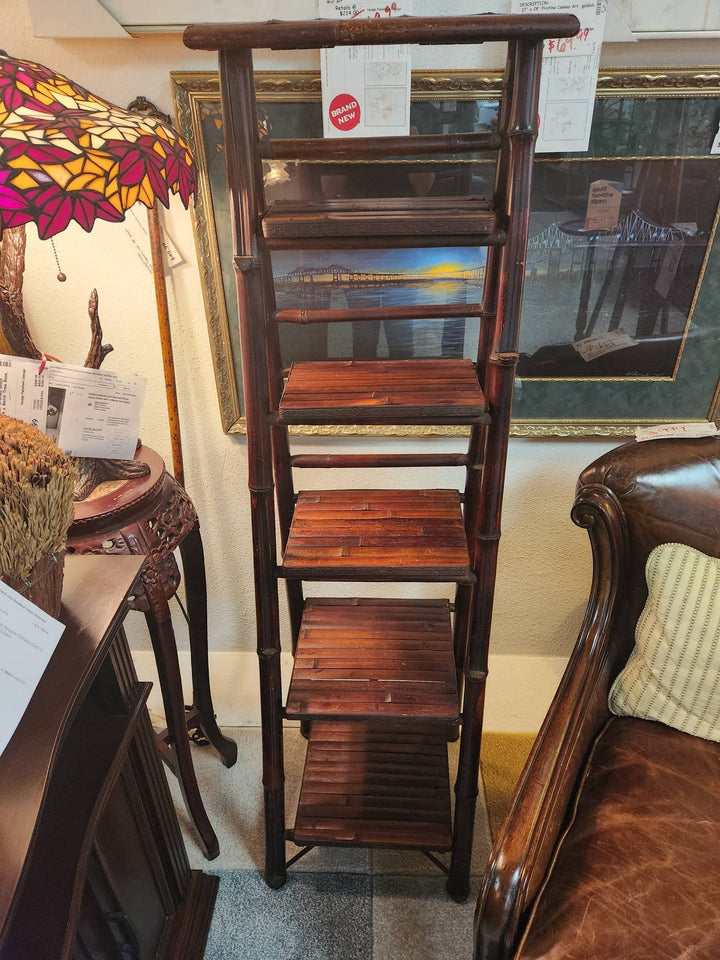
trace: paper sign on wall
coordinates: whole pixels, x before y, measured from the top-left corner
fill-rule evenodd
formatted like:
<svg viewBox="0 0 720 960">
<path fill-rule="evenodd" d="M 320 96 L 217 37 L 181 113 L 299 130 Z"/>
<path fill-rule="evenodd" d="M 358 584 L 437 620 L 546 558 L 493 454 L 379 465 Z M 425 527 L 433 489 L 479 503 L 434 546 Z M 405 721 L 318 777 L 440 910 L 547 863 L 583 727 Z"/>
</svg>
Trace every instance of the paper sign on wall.
<svg viewBox="0 0 720 960">
<path fill-rule="evenodd" d="M 608 0 L 512 0 L 512 13 L 541 14 L 559 13 L 576 15 L 580 22 L 580 30 L 573 38 L 544 40 L 539 107 L 540 125 L 536 148 L 536 153 L 559 152 L 582 152 L 588 150 L 598 71 Z"/>
<path fill-rule="evenodd" d="M 326 138 L 406 135 L 409 131 L 411 62 L 409 44 L 390 44 L 385 46 L 368 45 L 322 49 L 321 54 L 321 67 L 324 134 Z M 412 0 L 395 0 L 381 5 L 365 6 L 352 0 L 319 0 L 320 17 L 335 19 L 365 19 L 394 17 L 412 14 Z"/>
</svg>

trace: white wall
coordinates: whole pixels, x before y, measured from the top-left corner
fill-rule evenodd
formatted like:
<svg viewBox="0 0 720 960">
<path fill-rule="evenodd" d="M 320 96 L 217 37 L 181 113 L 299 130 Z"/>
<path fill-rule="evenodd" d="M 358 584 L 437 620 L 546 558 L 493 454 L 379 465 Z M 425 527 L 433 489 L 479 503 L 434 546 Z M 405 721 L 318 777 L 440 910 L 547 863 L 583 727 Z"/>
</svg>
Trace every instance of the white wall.
<svg viewBox="0 0 720 960">
<path fill-rule="evenodd" d="M 511 440 L 493 641 L 496 655 L 560 657 L 567 656 L 577 631 L 589 585 L 590 560 L 586 534 L 568 520 L 575 482 L 580 469 L 614 444 L 604 441 L 522 440 Z M 166 218 L 167 227 L 188 261 L 173 273 L 169 290 L 177 373 L 187 487 L 201 518 L 207 559 L 212 650 L 247 651 L 254 649 L 252 569 L 244 437 L 227 436 L 221 431 L 190 217 L 178 202 Z M 152 279 L 138 258 L 122 225 L 99 223 L 89 236 L 73 226 L 55 239 L 66 283 L 59 284 L 51 245 L 29 234 L 25 282 L 26 310 L 35 339 L 44 350 L 71 362 L 82 363 L 88 346 L 87 299 L 90 289 L 97 286 L 106 338 L 117 348 L 105 363 L 118 371 L 143 373 L 150 379 L 142 438 L 171 462 Z M 2 46 L 13 56 L 38 60 L 122 106 L 141 93 L 171 113 L 170 70 L 211 69 L 216 66 L 214 55 L 186 51 L 179 36 L 96 42 L 39 40 L 32 35 L 26 0 L 2 0 Z M 708 64 L 718 59 L 716 45 L 702 40 L 613 45 L 606 48 L 603 65 Z M 414 64 L 419 67 L 498 67 L 499 50 L 488 48 L 417 49 Z M 289 0 L 262 5 L 262 16 L 314 16 L 313 0 Z M 267 55 L 258 62 L 265 69 L 317 66 L 314 56 Z M 136 614 L 130 637 L 136 648 L 145 645 L 143 618 Z M 469 0 L 455 0 L 444 8 L 445 14 L 475 11 Z M 238 19 L 257 17 L 258 5 L 238 3 Z M 418 482 L 456 485 L 456 477 L 451 472 Z M 304 440 L 297 449 L 328 448 L 330 439 Z M 415 13 L 427 14 L 436 9 L 426 0 L 416 0 Z M 376 477 L 354 477 L 354 484 L 375 483 Z M 498 13 L 509 7 L 509 0 L 498 0 Z M 184 638 L 183 624 L 177 617 L 179 638 Z M 144 223 L 143 206 L 133 212 Z M 419 480 L 409 476 L 406 486 Z"/>
</svg>

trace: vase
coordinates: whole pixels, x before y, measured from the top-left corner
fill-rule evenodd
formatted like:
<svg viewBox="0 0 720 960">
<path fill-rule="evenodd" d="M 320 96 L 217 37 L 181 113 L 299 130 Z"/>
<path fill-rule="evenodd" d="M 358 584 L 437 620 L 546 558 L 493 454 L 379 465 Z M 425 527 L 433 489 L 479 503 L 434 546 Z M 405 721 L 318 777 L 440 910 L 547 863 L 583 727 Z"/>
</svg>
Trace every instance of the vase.
<svg viewBox="0 0 720 960">
<path fill-rule="evenodd" d="M 2 581 L 52 617 L 57 619 L 60 613 L 64 568 L 65 552 L 61 552 L 43 557 L 35 563 L 26 579 L 5 577 Z"/>
</svg>

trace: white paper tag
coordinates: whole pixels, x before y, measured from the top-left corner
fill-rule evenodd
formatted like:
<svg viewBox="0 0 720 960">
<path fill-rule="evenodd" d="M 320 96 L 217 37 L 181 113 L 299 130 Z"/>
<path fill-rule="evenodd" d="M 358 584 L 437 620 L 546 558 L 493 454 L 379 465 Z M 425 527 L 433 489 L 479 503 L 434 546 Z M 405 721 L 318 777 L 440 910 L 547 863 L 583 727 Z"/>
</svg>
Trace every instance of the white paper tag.
<svg viewBox="0 0 720 960">
<path fill-rule="evenodd" d="M 0 355 L 0 412 L 32 424 L 56 441 L 59 447 L 71 456 L 116 459 L 130 459 L 134 456 L 140 431 L 140 420 L 147 380 L 142 377 L 123 377 L 111 372 L 48 361 L 40 375 L 40 361 Z"/>
<path fill-rule="evenodd" d="M 40 362 L 21 358 L 0 356 L 0 414 L 17 419 L 43 430 L 46 416 L 48 388 L 48 372 L 39 373 Z"/>
<path fill-rule="evenodd" d="M 586 362 L 615 351 L 636 345 L 636 341 L 622 331 L 613 331 L 602 335 L 575 341 L 572 346 Z"/>
<path fill-rule="evenodd" d="M 586 211 L 585 230 L 612 230 L 618 225 L 622 195 L 622 184 L 602 179 L 591 182 L 588 194 L 588 201 Z"/>
<path fill-rule="evenodd" d="M 576 15 L 580 22 L 580 31 L 573 38 L 544 40 L 539 104 L 540 126 L 536 147 L 536 153 L 559 152 L 582 152 L 588 149 L 607 6 L 607 0 L 512 0 L 512 12 L 534 14 L 566 13 Z"/>
<path fill-rule="evenodd" d="M 139 217 L 135 210 L 131 208 L 123 224 L 126 235 L 134 247 L 139 260 L 143 263 L 148 272 L 152 273 L 153 269 L 150 248 L 149 227 L 146 217 Z M 168 275 L 170 270 L 185 263 L 185 259 L 164 226 L 161 231 L 161 245 L 163 256 L 164 275 Z"/>
<path fill-rule="evenodd" d="M 409 44 L 389 44 L 382 46 L 368 45 L 330 48 L 321 50 L 321 68 L 324 134 L 325 138 L 407 135 L 409 130 L 411 64 Z M 319 0 L 319 14 L 321 18 L 342 19 L 384 19 L 412 14 L 412 0 L 396 0 L 367 7 L 351 0 Z"/>
<path fill-rule="evenodd" d="M 78 457 L 94 457 L 114 459 L 133 459 L 140 431 L 140 417 L 147 381 L 140 377 L 120 377 L 113 373 L 81 367 L 54 363 L 47 366 L 50 371 L 48 418 L 45 432 L 56 437 L 58 446 L 70 455 Z M 51 417 L 50 404 L 57 410 L 57 418 Z"/>
<path fill-rule="evenodd" d="M 62 634 L 65 628 L 63 624 L 51 617 L 5 584 L 0 581 L 0 754 L 4 751 L 22 718 Z"/>
<path fill-rule="evenodd" d="M 706 421 L 699 422 L 675 423 L 655 425 L 648 427 L 637 427 L 635 431 L 635 441 L 644 441 L 659 438 L 685 437 L 696 438 L 711 436 L 718 434 L 718 427 L 712 422 Z"/>
<path fill-rule="evenodd" d="M 720 125 L 714 138 L 710 148 L 710 154 L 720 154 Z"/>
</svg>

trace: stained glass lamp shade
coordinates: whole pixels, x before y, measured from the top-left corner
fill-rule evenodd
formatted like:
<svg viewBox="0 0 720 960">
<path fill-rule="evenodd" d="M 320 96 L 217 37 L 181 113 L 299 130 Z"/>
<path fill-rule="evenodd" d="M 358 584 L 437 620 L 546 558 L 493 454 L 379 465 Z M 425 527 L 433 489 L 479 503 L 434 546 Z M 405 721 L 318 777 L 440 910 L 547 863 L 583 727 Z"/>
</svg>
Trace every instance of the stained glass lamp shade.
<svg viewBox="0 0 720 960">
<path fill-rule="evenodd" d="M 4 229 L 35 221 L 41 239 L 49 238 L 65 229 L 72 220 L 89 232 L 97 220 L 122 221 L 126 210 L 139 201 L 151 208 L 157 199 L 168 207 L 170 192 L 178 194 L 186 207 L 197 186 L 191 149 L 173 128 L 159 120 L 118 108 L 65 77 L 41 65 L 0 55 L 0 235 Z"/>
</svg>

